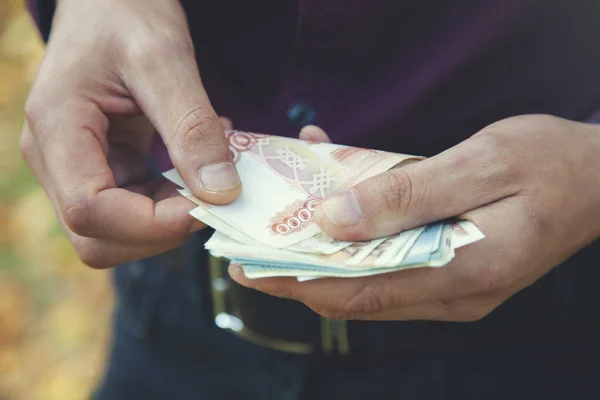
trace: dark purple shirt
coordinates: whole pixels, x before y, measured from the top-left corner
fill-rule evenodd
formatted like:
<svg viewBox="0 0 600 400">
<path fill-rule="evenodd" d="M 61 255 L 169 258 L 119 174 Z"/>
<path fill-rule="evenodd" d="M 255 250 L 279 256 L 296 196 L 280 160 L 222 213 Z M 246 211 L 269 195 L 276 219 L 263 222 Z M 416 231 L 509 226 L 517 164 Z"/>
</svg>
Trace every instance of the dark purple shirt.
<svg viewBox="0 0 600 400">
<path fill-rule="evenodd" d="M 296 0 L 181 0 L 188 13 L 203 79 L 217 113 L 231 117 L 237 128 L 295 137 L 300 124 L 311 122 L 323 126 L 335 142 L 429 156 L 448 148 L 496 120 L 524 113 L 546 113 L 577 120 L 586 120 L 600 107 L 600 0 Z M 597 283 L 599 279 L 600 240 L 571 258 L 527 290 L 519 292 L 484 320 L 470 324 L 452 324 L 421 322 L 385 323 L 385 329 L 395 329 L 402 341 L 437 342 L 443 349 L 447 339 L 488 344 L 515 331 L 527 337 L 535 324 L 543 332 L 560 335 L 561 329 L 574 333 L 577 341 L 586 336 L 595 339 L 598 318 Z M 41 31 L 46 35 L 50 26 L 52 0 L 38 0 Z M 388 341 L 372 340 L 373 345 L 388 352 Z M 535 335 L 536 341 L 545 346 L 544 335 Z M 374 338 L 384 325 L 373 325 Z M 552 355 L 558 346 L 543 347 Z M 124 299 L 143 295 L 133 293 Z"/>
<path fill-rule="evenodd" d="M 295 137 L 301 125 L 312 123 L 319 125 L 338 143 L 430 156 L 459 142 L 496 120 L 524 113 L 546 113 L 577 120 L 588 119 L 600 106 L 600 2 L 588 0 L 433 0 L 411 1 L 385 0 L 298 0 L 226 0 L 214 1 L 182 0 L 190 22 L 203 81 L 217 112 L 232 119 L 237 129 Z M 40 12 L 42 26 L 50 26 L 43 16 Z"/>
</svg>

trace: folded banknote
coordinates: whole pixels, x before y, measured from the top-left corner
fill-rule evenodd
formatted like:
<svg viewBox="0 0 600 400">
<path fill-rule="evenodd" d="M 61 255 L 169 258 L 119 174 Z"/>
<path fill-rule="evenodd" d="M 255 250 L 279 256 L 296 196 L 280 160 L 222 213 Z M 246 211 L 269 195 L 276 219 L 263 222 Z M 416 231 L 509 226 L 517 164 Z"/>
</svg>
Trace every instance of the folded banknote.
<svg viewBox="0 0 600 400">
<path fill-rule="evenodd" d="M 472 222 L 455 220 L 441 221 L 398 233 L 392 236 L 361 242 L 349 242 L 339 241 L 327 235 L 313 220 L 313 211 L 322 200 L 335 192 L 345 190 L 364 180 L 393 168 L 397 168 L 424 159 L 419 156 L 399 154 L 327 143 L 310 142 L 297 139 L 238 131 L 226 131 L 235 165 L 242 183 L 242 195 L 229 205 L 214 205 L 204 202 L 193 195 L 174 168 L 163 175 L 181 188 L 180 193 L 198 205 L 190 214 L 215 229 L 215 233 L 205 245 L 212 255 L 229 258 L 233 262 L 243 265 L 245 275 L 249 278 L 292 276 L 302 281 L 325 277 L 358 277 L 420 267 L 442 267 L 452 260 L 455 249 L 483 238 L 482 234 Z"/>
</svg>

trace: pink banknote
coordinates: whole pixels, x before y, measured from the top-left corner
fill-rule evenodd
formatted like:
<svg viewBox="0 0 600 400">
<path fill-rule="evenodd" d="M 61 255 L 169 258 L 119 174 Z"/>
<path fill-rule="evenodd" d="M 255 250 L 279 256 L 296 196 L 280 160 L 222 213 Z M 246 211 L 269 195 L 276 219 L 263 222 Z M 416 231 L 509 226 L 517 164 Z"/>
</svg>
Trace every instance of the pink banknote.
<svg viewBox="0 0 600 400">
<path fill-rule="evenodd" d="M 241 196 L 233 203 L 223 206 L 210 205 L 188 195 L 201 207 L 192 214 L 210 225 L 222 223 L 237 230 L 251 240 L 279 248 L 288 247 L 308 239 L 322 231 L 313 221 L 313 212 L 318 203 L 331 194 L 351 187 L 361 181 L 404 163 L 418 161 L 421 157 L 345 146 L 336 144 L 308 142 L 297 139 L 238 131 L 228 131 L 227 136 L 235 165 L 241 179 L 243 188 Z M 185 185 L 174 169 L 165 173 L 166 177 L 186 189 Z M 220 230 L 218 225 L 213 228 Z"/>
</svg>

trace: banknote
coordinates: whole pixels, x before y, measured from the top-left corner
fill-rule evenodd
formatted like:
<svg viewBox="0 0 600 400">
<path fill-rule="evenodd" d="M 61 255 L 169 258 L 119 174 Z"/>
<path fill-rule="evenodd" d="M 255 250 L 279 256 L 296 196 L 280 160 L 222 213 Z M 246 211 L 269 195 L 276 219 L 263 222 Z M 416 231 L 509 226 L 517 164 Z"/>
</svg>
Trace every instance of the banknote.
<svg viewBox="0 0 600 400">
<path fill-rule="evenodd" d="M 280 259 L 276 261 L 259 258 L 228 256 L 235 263 L 242 264 L 245 275 L 250 279 L 270 277 L 295 277 L 300 281 L 305 281 L 328 277 L 359 277 L 392 272 L 421 267 L 442 267 L 454 258 L 453 234 L 452 223 L 441 223 L 422 228 L 417 231 L 417 240 L 413 240 L 413 245 L 407 245 L 408 250 L 400 263 L 394 265 L 390 263 L 384 264 L 365 260 L 358 266 L 361 268 L 349 268 L 342 265 L 335 266 L 322 264 L 315 262 L 284 261 Z M 473 236 L 468 240 L 475 240 L 479 235 L 472 232 Z M 461 226 L 464 221 L 456 221 L 456 225 Z M 392 253 L 390 259 L 398 259 Z M 470 226 L 471 222 L 465 221 Z"/>
<path fill-rule="evenodd" d="M 205 245 L 214 255 L 228 257 L 232 262 L 244 265 L 244 273 L 250 278 L 259 278 L 279 276 L 296 276 L 302 281 L 324 277 L 358 277 L 420 267 L 442 267 L 454 258 L 454 249 L 482 239 L 483 235 L 472 222 L 462 220 L 449 222 L 437 223 L 403 232 L 387 238 L 366 242 L 358 242 L 332 256 L 302 256 L 286 251 L 275 252 L 267 247 L 259 248 L 245 247 L 224 235 L 216 235 Z"/>
<path fill-rule="evenodd" d="M 206 247 L 213 255 L 225 257 L 235 263 L 242 264 L 247 277 L 286 276 L 360 276 L 402 269 L 409 267 L 422 266 L 440 267 L 444 265 L 454 257 L 454 253 L 452 245 L 452 230 L 450 222 L 432 224 L 416 230 L 417 239 L 400 262 L 396 264 L 384 264 L 376 262 L 377 256 L 372 257 L 361 255 L 361 250 L 371 248 L 370 254 L 387 239 L 380 239 L 359 245 L 349 246 L 360 249 L 356 251 L 343 250 L 332 255 L 299 254 L 286 250 L 244 245 L 223 234 L 217 233 L 207 242 Z M 388 245 L 382 252 L 396 252 L 398 249 Z M 391 260 L 396 259 L 395 254 L 385 257 Z"/>
<path fill-rule="evenodd" d="M 420 161 L 423 157 L 392 153 L 325 143 L 316 143 L 281 137 L 237 131 L 226 131 L 230 149 L 243 186 L 242 193 L 238 199 L 229 205 L 211 205 L 195 197 L 174 169 L 164 173 L 165 177 L 180 187 L 179 193 L 197 205 L 190 214 L 216 230 L 205 246 L 213 256 L 225 258 L 242 265 L 247 278 L 282 277 L 294 277 L 300 281 L 333 277 L 358 277 L 423 267 L 443 267 L 455 257 L 455 249 L 485 238 L 483 234 L 472 222 L 463 220 L 444 220 L 397 233 L 390 236 L 365 241 L 347 242 L 336 240 L 321 230 L 313 220 L 313 211 L 322 200 L 338 191 L 347 189 L 363 180 L 393 168 Z"/>
<path fill-rule="evenodd" d="M 327 266 L 337 268 L 354 268 L 359 269 L 363 267 L 362 263 L 357 262 L 353 264 L 349 263 L 354 257 L 365 259 L 363 248 L 373 247 L 373 243 L 368 241 L 353 243 L 352 245 L 332 254 L 321 254 L 301 253 L 285 249 L 277 249 L 262 245 L 247 245 L 236 241 L 224 234 L 217 232 L 209 239 L 205 246 L 213 255 L 226 257 L 230 259 L 242 260 L 254 263 L 268 263 L 280 265 L 285 265 L 293 263 L 305 264 L 304 263 Z"/>
<path fill-rule="evenodd" d="M 329 236 L 324 232 L 320 232 L 315 235 L 293 245 L 287 247 L 288 250 L 305 253 L 328 254 L 334 253 L 352 244 L 352 242 L 347 242 L 339 241 Z M 232 226 L 220 220 L 203 207 L 200 206 L 190 211 L 190 215 L 210 226 L 222 233 L 241 243 L 259 245 L 260 243 L 246 235 Z M 189 198 L 197 204 L 201 203 L 202 201 L 193 196 L 188 189 L 183 189 L 178 191 L 183 195 Z"/>
<path fill-rule="evenodd" d="M 425 227 L 420 227 L 410 230 L 404 231 L 392 236 L 389 240 L 389 249 L 385 249 L 388 251 L 379 251 L 376 248 L 371 257 L 376 257 L 373 261 L 377 266 L 392 265 L 394 264 L 393 260 L 403 260 L 418 238 L 425 229 Z M 381 244 L 385 244 L 387 241 Z"/>
<path fill-rule="evenodd" d="M 458 221 L 454 221 L 451 226 L 453 233 L 452 238 L 453 244 L 453 248 L 459 248 L 483 239 L 485 237 L 481 231 L 471 221 L 463 220 Z"/>
<path fill-rule="evenodd" d="M 372 265 L 362 265 L 362 268 L 346 268 L 341 265 L 336 267 L 329 265 L 310 263 L 299 263 L 267 262 L 261 259 L 232 258 L 232 262 L 242 264 L 245 275 L 249 278 L 261 278 L 279 276 L 308 277 L 312 278 L 319 277 L 358 277 L 393 272 L 411 268 L 424 267 L 439 267 L 448 263 L 454 256 L 450 238 L 451 230 L 449 224 L 436 224 L 423 231 L 402 262 L 397 265 L 380 266 Z"/>
<path fill-rule="evenodd" d="M 195 211 L 195 217 L 208 224 L 208 213 L 217 218 L 211 222 L 221 221 L 228 226 L 235 226 L 237 230 L 254 240 L 275 248 L 286 248 L 321 233 L 321 229 L 313 222 L 312 215 L 317 204 L 332 193 L 349 188 L 361 181 L 390 169 L 404 162 L 416 161 L 423 157 L 345 146 L 328 143 L 317 143 L 282 137 L 229 130 L 226 134 L 243 189 L 239 199 L 228 205 L 210 205 L 198 199 L 190 199 L 207 212 Z M 188 189 L 175 169 L 163 173 L 165 177 L 183 188 Z M 219 226 L 212 226 L 218 231 Z"/>
<path fill-rule="evenodd" d="M 309 238 L 290 246 L 286 247 L 287 250 L 304 253 L 327 254 L 332 254 L 349 247 L 354 242 L 340 241 L 328 235 L 325 232 L 321 232 Z"/>
<path fill-rule="evenodd" d="M 375 266 L 368 271 L 366 269 L 361 276 L 364 276 L 381 273 L 386 265 L 396 265 L 401 263 L 425 229 L 427 227 L 418 227 L 418 228 L 396 234 L 388 238 L 377 248 L 371 253 L 365 261 L 365 264 L 371 264 Z M 322 278 L 328 276 L 314 276 L 301 274 L 295 275 L 300 282 Z M 272 269 L 267 276 L 256 269 L 248 274 L 256 278 L 260 277 L 273 276 L 274 271 Z M 388 272 L 411 268 L 416 268 L 417 265 L 408 266 L 409 265 L 405 265 L 393 268 Z M 436 234 L 436 239 L 441 239 L 441 234 L 438 238 Z M 457 221 L 457 226 L 461 223 Z"/>
<path fill-rule="evenodd" d="M 436 223 L 427 226 L 422 232 L 405 256 L 399 259 L 395 256 L 390 263 L 392 265 L 400 265 L 404 263 L 408 265 L 415 264 L 424 264 L 428 262 L 431 255 L 437 251 L 440 246 L 445 232 L 447 236 L 447 225 L 440 223 Z"/>
<path fill-rule="evenodd" d="M 256 263 L 267 263 L 281 265 L 285 265 L 293 263 L 305 264 L 304 263 L 333 267 L 348 268 L 360 268 L 363 266 L 358 262 L 353 264 L 349 262 L 355 257 L 363 259 L 369 254 L 362 249 L 367 248 L 371 249 L 375 246 L 373 242 L 357 242 L 343 249 L 331 254 L 325 254 L 303 253 L 287 249 L 279 249 L 273 248 L 263 245 L 248 245 L 236 241 L 229 236 L 217 231 L 204 246 L 215 256 L 222 256 L 232 259 L 241 260 Z M 380 240 L 375 240 L 375 245 Z"/>
</svg>

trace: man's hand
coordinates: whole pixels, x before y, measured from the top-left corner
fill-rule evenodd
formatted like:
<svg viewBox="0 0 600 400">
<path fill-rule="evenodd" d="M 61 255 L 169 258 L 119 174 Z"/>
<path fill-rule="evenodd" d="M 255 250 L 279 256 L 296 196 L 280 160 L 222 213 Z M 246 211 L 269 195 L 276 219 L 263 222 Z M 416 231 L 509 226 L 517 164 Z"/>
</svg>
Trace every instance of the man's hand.
<svg viewBox="0 0 600 400">
<path fill-rule="evenodd" d="M 200 79 L 185 16 L 178 0 L 60 0 L 46 54 L 26 105 L 26 120 L 21 139 L 22 154 L 51 199 L 58 218 L 81 259 L 92 267 L 107 267 L 157 254 L 184 243 L 189 235 L 204 226 L 187 214 L 193 206 L 187 199 L 176 195 L 173 185 L 150 181 L 145 163 L 152 138 L 156 131 L 160 134 L 179 173 L 196 196 L 208 202 L 224 204 L 235 200 L 241 191 L 240 181 L 233 165 L 221 122 L 213 110 Z"/>
<path fill-rule="evenodd" d="M 329 234 L 341 240 L 362 240 L 388 235 L 429 222 L 458 215 L 475 223 L 487 235 L 485 239 L 458 250 L 456 258 L 444 268 L 426 268 L 361 278 L 331 278 L 301 283 L 289 278 L 249 280 L 244 277 L 239 266 L 230 266 L 231 276 L 242 284 L 277 296 L 298 299 L 320 314 L 334 319 L 413 320 L 471 321 L 482 318 L 516 292 L 531 284 L 572 254 L 600 236 L 600 127 L 547 116 L 533 115 L 512 118 L 495 123 L 462 143 L 430 159 L 382 174 L 359 184 L 348 192 L 335 195 L 324 201 L 315 214 L 316 222 Z"/>
</svg>

